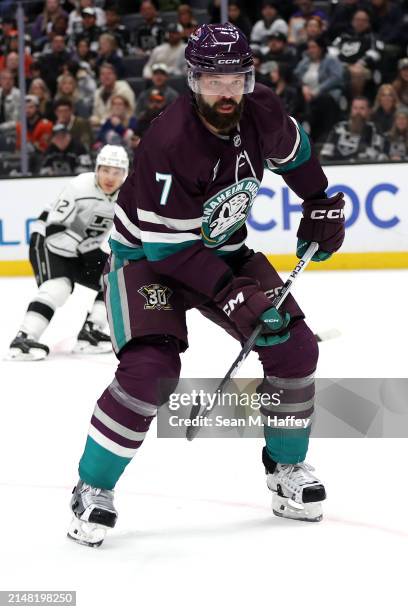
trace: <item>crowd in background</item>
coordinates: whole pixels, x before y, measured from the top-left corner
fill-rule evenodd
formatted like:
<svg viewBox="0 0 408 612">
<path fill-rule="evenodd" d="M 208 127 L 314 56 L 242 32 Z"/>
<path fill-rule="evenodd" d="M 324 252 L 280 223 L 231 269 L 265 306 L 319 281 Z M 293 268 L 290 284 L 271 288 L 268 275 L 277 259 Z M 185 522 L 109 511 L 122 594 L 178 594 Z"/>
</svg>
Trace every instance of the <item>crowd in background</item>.
<svg viewBox="0 0 408 612">
<path fill-rule="evenodd" d="M 26 27 L 24 64 L 27 94 L 25 100 L 31 173 L 45 175 L 74 174 L 91 169 L 97 151 L 105 144 L 121 144 L 132 154 L 153 119 L 186 90 L 184 50 L 188 37 L 200 23 L 220 21 L 220 0 L 191 0 L 189 5 L 173 0 L 104 0 L 31 0 L 25 4 Z M 254 53 L 256 80 L 276 92 L 289 113 L 296 118 L 310 136 L 322 161 L 408 161 L 408 2 L 385 0 L 341 0 L 337 2 L 315 2 L 311 0 L 229 0 L 228 20 L 241 29 L 249 39 Z M 21 126 L 19 121 L 20 93 L 18 86 L 18 35 L 14 2 L 3 0 L 0 9 L 0 176 L 18 173 Z"/>
</svg>

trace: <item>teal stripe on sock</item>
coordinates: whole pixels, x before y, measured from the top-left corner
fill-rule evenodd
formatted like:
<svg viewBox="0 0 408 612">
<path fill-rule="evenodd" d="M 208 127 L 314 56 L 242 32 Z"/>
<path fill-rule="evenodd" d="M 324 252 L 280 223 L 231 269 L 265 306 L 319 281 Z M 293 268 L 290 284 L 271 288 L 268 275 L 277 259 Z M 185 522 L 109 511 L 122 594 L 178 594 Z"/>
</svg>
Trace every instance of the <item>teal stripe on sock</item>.
<svg viewBox="0 0 408 612">
<path fill-rule="evenodd" d="M 104 448 L 95 441 L 88 435 L 84 452 L 80 461 L 79 468 L 79 475 L 82 480 L 94 487 L 108 489 L 113 489 L 121 475 L 131 459 L 118 456 Z"/>
<path fill-rule="evenodd" d="M 264 433 L 267 451 L 269 455 L 275 462 L 287 464 L 294 464 L 305 460 L 308 448 L 311 428 L 299 429 L 291 429 L 275 428 L 264 426 Z"/>
</svg>

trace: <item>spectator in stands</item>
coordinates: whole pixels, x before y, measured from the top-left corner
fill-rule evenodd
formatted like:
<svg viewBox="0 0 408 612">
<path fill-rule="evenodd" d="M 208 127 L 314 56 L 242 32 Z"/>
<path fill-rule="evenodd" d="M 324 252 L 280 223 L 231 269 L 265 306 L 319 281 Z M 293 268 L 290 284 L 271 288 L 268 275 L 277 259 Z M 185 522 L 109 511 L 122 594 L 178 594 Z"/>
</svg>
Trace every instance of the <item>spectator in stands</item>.
<svg viewBox="0 0 408 612">
<path fill-rule="evenodd" d="M 91 116 L 94 102 L 94 98 L 97 87 L 94 75 L 88 64 L 85 62 L 81 63 L 76 73 L 77 87 L 80 98 L 86 110 L 81 116 L 88 118 Z"/>
<path fill-rule="evenodd" d="M 268 37 L 276 33 L 280 33 L 287 37 L 288 29 L 288 25 L 284 19 L 282 19 L 278 12 L 279 6 L 278 2 L 271 0 L 266 0 L 262 6 L 262 19 L 256 22 L 252 29 L 250 37 L 251 45 L 255 50 L 267 43 Z"/>
<path fill-rule="evenodd" d="M 20 90 L 14 86 L 15 81 L 12 72 L 9 70 L 5 69 L 0 72 L 0 131 L 6 131 L 11 129 L 15 129 L 19 116 L 20 98 Z"/>
<path fill-rule="evenodd" d="M 401 107 L 395 113 L 393 125 L 390 130 L 386 135 L 384 147 L 384 153 L 390 161 L 408 161 L 408 109 Z"/>
<path fill-rule="evenodd" d="M 351 33 L 352 29 L 351 25 L 355 12 L 360 9 L 367 10 L 369 7 L 369 0 L 342 0 L 334 7 L 330 17 L 328 32 L 329 39 L 332 41 L 339 36 L 346 33 Z"/>
<path fill-rule="evenodd" d="M 82 11 L 87 8 L 91 8 L 95 10 L 96 16 L 96 26 L 102 28 L 106 22 L 105 11 L 99 6 L 95 6 L 94 0 L 79 0 L 79 2 L 76 1 L 76 6 L 75 10 L 71 11 L 69 15 L 68 28 L 67 33 L 74 41 L 83 30 L 83 20 Z"/>
<path fill-rule="evenodd" d="M 44 10 L 36 19 L 31 29 L 31 35 L 37 49 L 38 48 L 42 48 L 43 44 L 48 41 L 48 34 L 50 33 L 58 18 L 62 16 L 64 19 L 68 19 L 68 14 L 62 9 L 60 0 L 46 0 L 44 6 Z"/>
<path fill-rule="evenodd" d="M 128 100 L 121 96 L 113 96 L 111 100 L 109 117 L 101 127 L 96 138 L 98 147 L 108 144 L 119 145 L 126 147 L 130 147 L 130 140 L 134 133 L 137 127 L 137 119 L 132 113 Z"/>
<path fill-rule="evenodd" d="M 137 118 L 143 117 L 149 105 L 150 95 L 153 90 L 159 91 L 164 98 L 166 107 L 167 106 L 172 103 L 178 96 L 178 92 L 176 91 L 168 85 L 169 75 L 167 67 L 165 64 L 154 64 L 152 67 L 152 78 L 151 76 L 152 86 L 142 92 L 139 96 L 137 101 L 135 114 Z"/>
<path fill-rule="evenodd" d="M 120 17 L 118 7 L 113 5 L 108 5 L 105 10 L 106 24 L 102 30 L 105 33 L 112 35 L 116 39 L 117 48 L 121 53 L 123 55 L 128 55 L 130 42 L 130 34 L 126 26 L 120 23 Z"/>
<path fill-rule="evenodd" d="M 159 63 L 165 63 L 170 74 L 175 76 L 184 74 L 185 68 L 185 61 L 184 52 L 186 46 L 182 39 L 182 28 L 179 24 L 173 23 L 166 26 L 166 34 L 167 42 L 163 43 L 154 49 L 143 69 L 143 77 L 149 79 L 152 75 L 152 65 Z"/>
<path fill-rule="evenodd" d="M 9 43 L 10 37 L 14 35 L 17 30 L 17 26 L 16 22 L 14 18 L 10 16 L 6 16 L 1 20 L 0 29 L 0 55 L 6 55 L 9 51 Z"/>
<path fill-rule="evenodd" d="M 27 95 L 25 99 L 25 106 L 27 125 L 27 140 L 31 145 L 31 151 L 36 152 L 44 152 L 48 146 L 52 132 L 53 124 L 48 120 L 42 117 L 39 108 L 39 99 L 35 96 Z M 16 149 L 19 150 L 21 146 L 21 126 L 20 122 L 17 122 L 16 127 Z"/>
<path fill-rule="evenodd" d="M 187 42 L 188 38 L 194 31 L 197 28 L 198 24 L 197 20 L 194 18 L 193 13 L 191 7 L 187 4 L 180 4 L 177 10 L 178 16 L 178 22 L 181 26 L 183 30 L 182 35 L 183 42 Z"/>
<path fill-rule="evenodd" d="M 336 38 L 333 42 L 333 51 L 337 54 L 340 61 L 344 63 L 347 68 L 351 81 L 351 85 L 352 93 L 354 97 L 362 94 L 368 81 L 372 78 L 374 69 L 378 66 L 384 47 L 383 43 L 373 34 L 371 27 L 371 22 L 369 13 L 364 10 L 359 10 L 355 12 L 352 21 L 352 29 L 350 33 L 345 33 Z"/>
<path fill-rule="evenodd" d="M 126 98 L 129 102 L 130 107 L 133 115 L 135 107 L 135 99 L 134 92 L 126 81 L 118 80 L 114 67 L 110 64 L 103 64 L 100 69 L 99 79 L 100 81 L 100 87 L 96 90 L 94 98 L 93 113 L 91 117 L 91 122 L 94 126 L 98 126 L 105 122 L 109 115 L 109 104 L 113 95 L 120 95 Z"/>
<path fill-rule="evenodd" d="M 3 70 L 5 68 L 12 72 L 17 82 L 18 81 L 19 59 L 19 54 L 15 51 L 11 51 L 5 56 L 0 57 L 0 70 Z M 24 58 L 24 62 L 25 74 L 26 78 L 30 78 L 31 74 L 31 66 L 33 62 L 32 56 L 26 51 Z"/>
<path fill-rule="evenodd" d="M 140 7 L 140 13 L 144 20 L 135 30 L 132 42 L 138 53 L 144 55 L 149 55 L 153 49 L 159 45 L 164 41 L 165 33 L 165 25 L 161 17 L 159 17 L 156 7 L 150 0 L 142 0 Z"/>
<path fill-rule="evenodd" d="M 70 74 L 64 74 L 59 77 L 58 82 L 55 100 L 64 99 L 68 99 L 72 102 L 73 112 L 78 116 L 84 118 L 89 118 L 90 114 L 89 106 L 82 98 L 78 89 L 78 84 L 76 78 Z"/>
<path fill-rule="evenodd" d="M 40 174 L 44 176 L 73 175 L 92 170 L 92 161 L 90 156 L 83 144 L 72 137 L 67 127 L 63 124 L 57 124 L 53 127 L 51 143 L 47 149 L 40 170 Z"/>
<path fill-rule="evenodd" d="M 321 160 L 326 161 L 332 160 L 339 161 L 377 161 L 383 159 L 383 138 L 378 134 L 374 124 L 369 120 L 371 111 L 368 99 L 363 97 L 357 97 L 352 100 L 349 119 L 338 123 L 334 127 L 331 132 L 321 151 Z"/>
<path fill-rule="evenodd" d="M 387 0 L 370 0 L 370 10 L 372 17 L 372 21 L 373 31 L 382 42 L 387 45 L 392 45 L 400 48 L 402 41 L 402 29 L 404 17 L 401 7 Z"/>
<path fill-rule="evenodd" d="M 289 27 L 288 40 L 290 44 L 298 45 L 301 43 L 306 41 L 306 34 L 305 27 L 308 19 L 318 16 L 323 21 L 326 28 L 328 21 L 328 17 L 324 11 L 315 8 L 313 0 L 297 0 L 296 3 L 298 9 L 292 16 L 289 21 Z"/>
<path fill-rule="evenodd" d="M 297 62 L 296 51 L 294 47 L 288 46 L 286 36 L 280 32 L 276 32 L 268 36 L 266 47 L 261 49 L 262 55 L 262 63 L 266 61 L 275 61 L 281 66 L 286 67 L 289 71 L 293 70 Z"/>
<path fill-rule="evenodd" d="M 264 84 L 272 88 L 276 94 L 281 100 L 284 107 L 289 115 L 296 117 L 300 109 L 300 97 L 297 88 L 289 84 L 290 77 L 287 73 L 287 70 L 276 62 L 273 61 L 265 63 L 264 67 L 267 67 L 267 72 L 260 81 Z"/>
<path fill-rule="evenodd" d="M 96 62 L 96 69 L 98 70 L 103 63 L 109 63 L 115 67 L 116 73 L 119 79 L 125 78 L 125 68 L 122 60 L 117 51 L 117 45 L 116 38 L 111 34 L 102 34 L 99 38 L 99 44 Z"/>
<path fill-rule="evenodd" d="M 397 77 L 393 83 L 392 83 L 394 88 L 401 103 L 408 107 L 408 57 L 399 60 L 398 65 L 398 73 Z"/>
<path fill-rule="evenodd" d="M 308 42 L 311 40 L 315 40 L 320 37 L 321 37 L 324 31 L 325 25 L 321 18 L 317 16 L 308 19 L 305 26 L 306 41 L 296 46 L 297 51 L 298 59 L 301 60 L 308 47 Z"/>
<path fill-rule="evenodd" d="M 88 65 L 90 70 L 94 70 L 96 65 L 97 53 L 90 50 L 90 46 L 88 40 L 84 38 L 78 38 L 75 48 L 75 51 L 72 57 L 72 60 L 77 63 L 82 65 L 85 63 Z"/>
<path fill-rule="evenodd" d="M 343 86 L 343 67 L 340 60 L 327 54 L 327 44 L 325 36 L 321 36 L 308 42 L 307 51 L 294 72 L 300 84 L 304 103 L 303 120 L 303 126 L 310 135 L 314 141 L 318 142 L 326 138 L 329 131 L 338 119 L 339 109 L 338 103 L 342 94 Z"/>
<path fill-rule="evenodd" d="M 39 101 L 39 111 L 43 117 L 52 121 L 54 117 L 53 112 L 53 107 L 51 99 L 51 95 L 49 90 L 44 80 L 40 78 L 36 78 L 31 81 L 30 86 L 28 90 L 28 95 L 33 95 L 37 97 Z"/>
<path fill-rule="evenodd" d="M 55 94 L 58 75 L 62 72 L 63 65 L 70 61 L 71 54 L 67 49 L 64 37 L 57 35 L 55 35 L 52 40 L 51 47 L 51 52 L 42 54 L 39 59 L 41 68 L 41 75 L 53 95 Z"/>
<path fill-rule="evenodd" d="M 85 8 L 81 11 L 82 21 L 82 28 L 79 34 L 74 39 L 75 45 L 78 39 L 86 39 L 88 42 L 90 50 L 97 52 L 99 45 L 99 38 L 102 32 L 102 29 L 96 25 L 97 17 L 95 8 L 87 7 L 89 8 Z"/>
<path fill-rule="evenodd" d="M 391 84 L 382 84 L 378 90 L 374 105 L 374 111 L 371 118 L 375 125 L 377 130 L 380 134 L 384 134 L 390 131 L 394 122 L 394 118 L 398 103 L 398 97 L 395 90 Z"/>
<path fill-rule="evenodd" d="M 72 99 L 60 97 L 54 104 L 54 111 L 57 124 L 61 124 L 66 126 L 73 139 L 81 142 L 89 152 L 93 144 L 94 140 L 93 131 L 89 120 L 85 118 L 76 116 L 74 110 Z"/>
<path fill-rule="evenodd" d="M 250 21 L 246 15 L 242 10 L 239 0 L 230 0 L 228 4 L 228 21 L 241 30 L 245 35 L 249 39 L 251 32 L 252 26 Z"/>
<path fill-rule="evenodd" d="M 150 125 L 150 124 L 166 107 L 166 100 L 162 93 L 157 89 L 151 89 L 146 104 L 144 112 L 139 115 L 138 120 L 138 128 L 140 133 L 143 135 Z"/>
</svg>

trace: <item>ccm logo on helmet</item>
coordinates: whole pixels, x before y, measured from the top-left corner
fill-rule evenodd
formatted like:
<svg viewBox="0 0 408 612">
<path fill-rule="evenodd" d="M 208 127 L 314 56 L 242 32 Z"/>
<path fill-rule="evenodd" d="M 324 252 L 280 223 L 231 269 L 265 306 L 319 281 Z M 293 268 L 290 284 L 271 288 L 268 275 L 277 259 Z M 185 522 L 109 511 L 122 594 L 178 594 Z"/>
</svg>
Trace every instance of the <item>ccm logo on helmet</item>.
<svg viewBox="0 0 408 612">
<path fill-rule="evenodd" d="M 345 217 L 344 210 L 342 209 L 324 209 L 320 210 L 313 210 L 311 213 L 310 218 L 316 220 L 320 220 L 325 218 L 330 219 L 341 219 Z"/>
<path fill-rule="evenodd" d="M 220 64 L 238 64 L 240 63 L 240 59 L 219 59 L 217 63 Z"/>
</svg>

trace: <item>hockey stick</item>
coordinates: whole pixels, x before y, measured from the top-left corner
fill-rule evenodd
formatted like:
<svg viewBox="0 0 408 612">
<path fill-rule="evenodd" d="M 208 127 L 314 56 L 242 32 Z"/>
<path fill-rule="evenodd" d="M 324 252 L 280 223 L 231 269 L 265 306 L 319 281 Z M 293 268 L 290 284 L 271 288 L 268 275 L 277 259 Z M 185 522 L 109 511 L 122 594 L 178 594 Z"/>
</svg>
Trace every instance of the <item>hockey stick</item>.
<svg viewBox="0 0 408 612">
<path fill-rule="evenodd" d="M 271 307 L 279 308 L 289 294 L 300 273 L 304 270 L 319 247 L 318 243 L 312 242 L 301 259 L 300 259 L 277 295 L 272 301 Z M 216 390 L 214 394 L 220 394 L 233 376 L 235 375 L 240 367 L 254 347 L 258 336 L 263 328 L 263 323 L 260 323 L 254 330 L 251 335 L 245 343 L 241 351 Z M 210 410 L 198 402 L 193 407 L 190 416 L 190 420 L 199 417 L 204 408 L 206 415 L 217 406 L 215 404 Z M 198 425 L 188 425 L 186 432 L 186 436 L 187 440 L 192 441 L 196 436 L 201 427 Z"/>
</svg>

